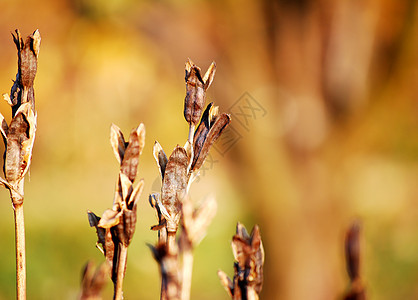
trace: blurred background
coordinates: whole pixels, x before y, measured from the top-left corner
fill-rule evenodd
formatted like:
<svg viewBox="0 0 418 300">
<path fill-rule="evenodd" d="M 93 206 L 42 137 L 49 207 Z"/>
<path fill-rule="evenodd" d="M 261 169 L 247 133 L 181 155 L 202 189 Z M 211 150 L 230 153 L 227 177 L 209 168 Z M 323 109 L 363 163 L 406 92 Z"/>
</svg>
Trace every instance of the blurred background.
<svg viewBox="0 0 418 300">
<path fill-rule="evenodd" d="M 418 299 L 418 158 L 418 7 L 416 1 L 361 0 L 197 1 L 180 3 L 176 1 L 90 0 L 0 0 L 0 93 L 9 93 L 17 68 L 17 56 L 10 32 L 18 28 L 25 37 L 38 28 L 42 39 L 35 89 L 38 115 L 38 126 L 31 169 L 25 185 L 25 212 L 27 247 L 28 299 L 76 299 L 80 289 L 81 270 L 88 259 L 100 264 L 104 258 L 95 247 L 95 230 L 89 227 L 86 211 L 90 209 L 99 215 L 111 206 L 118 169 L 109 141 L 110 123 L 116 123 L 126 135 L 142 121 L 147 128 L 146 147 L 140 161 L 139 176 L 145 178 L 146 184 L 139 209 L 139 223 L 129 253 L 124 291 L 127 299 L 158 299 L 160 279 L 157 267 L 146 244 L 156 242 L 156 233 L 148 230 L 157 220 L 148 203 L 148 194 L 160 189 L 159 175 L 152 153 L 152 145 L 157 139 L 167 153 L 187 140 L 188 127 L 182 115 L 185 91 L 184 65 L 188 56 L 205 71 L 213 60 L 217 62 L 217 72 L 206 101 L 215 101 L 222 111 L 231 113 L 233 121 L 225 135 L 212 149 L 199 181 L 192 186 L 191 195 L 196 202 L 210 194 L 217 195 L 218 212 L 205 238 L 195 252 L 192 299 L 228 299 L 215 273 L 219 268 L 233 275 L 233 259 L 230 242 L 238 220 L 249 229 L 259 223 L 266 253 L 265 278 L 261 299 L 339 299 L 348 286 L 344 260 L 344 232 L 355 218 L 362 221 L 362 273 L 370 299 Z M 15 274 L 13 215 L 8 192 L 0 191 L 0 299 L 14 299 Z M 2 100 L 0 111 L 10 121 L 10 107 Z M 103 298 L 111 299 L 112 286 L 109 281 Z"/>
</svg>

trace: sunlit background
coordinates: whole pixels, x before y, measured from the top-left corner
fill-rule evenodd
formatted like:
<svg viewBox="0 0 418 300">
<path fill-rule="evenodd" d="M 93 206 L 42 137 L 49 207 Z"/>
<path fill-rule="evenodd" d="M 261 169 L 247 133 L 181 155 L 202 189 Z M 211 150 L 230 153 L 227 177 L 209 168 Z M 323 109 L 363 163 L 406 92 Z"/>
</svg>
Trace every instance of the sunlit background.
<svg viewBox="0 0 418 300">
<path fill-rule="evenodd" d="M 17 55 L 10 33 L 18 27 L 25 37 L 38 27 L 42 37 L 37 78 L 35 84 L 38 125 L 32 166 L 25 185 L 25 209 L 27 248 L 28 299 L 76 299 L 80 290 L 81 270 L 88 259 L 100 264 L 104 258 L 95 247 L 96 232 L 89 227 L 86 212 L 89 208 L 98 215 L 111 206 L 118 169 L 109 141 L 110 123 L 116 123 L 126 135 L 142 121 L 147 128 L 146 147 L 140 161 L 139 176 L 145 178 L 146 184 L 139 209 L 139 223 L 129 253 L 124 292 L 126 299 L 158 299 L 160 280 L 157 267 L 146 244 L 156 242 L 156 234 L 148 229 L 157 222 L 148 202 L 148 194 L 159 189 L 158 170 L 151 152 L 156 139 L 168 153 L 187 139 L 188 128 L 182 114 L 184 94 L 184 64 L 188 56 L 205 71 L 213 59 L 217 64 L 217 73 L 208 93 L 208 101 L 215 101 L 222 111 L 233 114 L 231 128 L 212 150 L 199 181 L 192 186 L 191 195 L 196 202 L 210 194 L 217 195 L 218 212 L 204 240 L 196 250 L 191 299 L 229 299 L 215 274 L 219 268 L 233 275 L 233 257 L 229 243 L 239 220 L 249 229 L 259 223 L 266 253 L 262 299 L 338 299 L 348 287 L 348 279 L 344 266 L 343 238 L 345 230 L 355 218 L 362 221 L 362 273 L 370 299 L 418 299 L 418 263 L 418 9 L 416 1 L 331 1 L 327 0 L 271 1 L 194 1 L 189 3 L 173 1 L 94 0 L 22 1 L 0 0 L 0 93 L 9 93 L 17 68 Z M 14 299 L 15 277 L 13 214 L 8 192 L 2 188 L 0 192 L 0 299 Z M 11 112 L 6 103 L 1 101 L 0 111 L 9 121 Z M 109 282 L 104 293 L 104 299 L 111 299 L 113 285 Z"/>
</svg>

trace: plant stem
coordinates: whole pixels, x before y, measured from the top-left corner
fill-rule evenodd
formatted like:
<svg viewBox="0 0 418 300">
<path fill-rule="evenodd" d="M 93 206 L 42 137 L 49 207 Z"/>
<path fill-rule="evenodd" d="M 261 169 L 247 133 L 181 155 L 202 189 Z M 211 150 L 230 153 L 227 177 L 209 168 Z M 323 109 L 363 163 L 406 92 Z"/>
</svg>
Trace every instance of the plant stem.
<svg viewBox="0 0 418 300">
<path fill-rule="evenodd" d="M 24 218 L 23 203 L 14 206 L 15 232 L 16 258 L 16 285 L 17 299 L 22 300 L 26 299 L 26 267 L 25 244 L 25 231 Z"/>
<path fill-rule="evenodd" d="M 175 242 L 176 244 L 176 232 L 167 232 L 167 250 L 169 254 L 173 254 L 177 252 L 175 246 L 176 248 Z"/>
<path fill-rule="evenodd" d="M 114 295 L 114 300 L 118 300 L 123 299 L 123 293 L 122 289 L 124 276 L 125 275 L 127 256 L 127 252 L 128 248 L 122 244 L 120 244 L 120 248 L 118 264 L 117 278 L 115 286 Z"/>
<path fill-rule="evenodd" d="M 182 281 L 181 296 L 181 300 L 189 300 L 190 298 L 191 283 L 192 279 L 193 261 L 193 255 L 192 250 L 193 249 L 189 248 L 184 250 L 182 257 L 183 261 L 182 270 Z"/>
</svg>

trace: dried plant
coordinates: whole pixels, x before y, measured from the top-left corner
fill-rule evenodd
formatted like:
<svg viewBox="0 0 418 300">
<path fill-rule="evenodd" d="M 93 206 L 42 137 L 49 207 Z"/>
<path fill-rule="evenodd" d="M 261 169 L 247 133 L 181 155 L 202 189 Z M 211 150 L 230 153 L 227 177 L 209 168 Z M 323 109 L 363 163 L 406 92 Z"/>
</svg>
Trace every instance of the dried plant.
<svg viewBox="0 0 418 300">
<path fill-rule="evenodd" d="M 198 175 L 198 171 L 204 162 L 211 146 L 218 138 L 231 121 L 230 116 L 224 113 L 220 114 L 219 109 L 210 103 L 203 112 L 207 90 L 213 80 L 216 69 L 215 63 L 211 64 L 205 75 L 202 77 L 200 68 L 189 59 L 186 63 L 185 71 L 186 93 L 184 104 L 184 116 L 189 125 L 189 135 L 184 147 L 177 145 L 168 158 L 159 143 L 155 142 L 153 151 L 162 179 L 161 193 L 151 194 L 150 199 L 150 205 L 155 209 L 159 224 L 151 227 L 152 230 L 158 230 L 158 242 L 156 247 L 150 246 L 156 259 L 159 264 L 162 278 L 161 299 L 189 299 L 190 295 L 191 279 L 193 260 L 193 249 L 204 236 L 207 228 L 216 212 L 216 202 L 212 196 L 195 208 L 188 194 L 191 183 Z M 182 229 L 180 237 L 176 242 L 176 236 L 180 224 Z"/>
<path fill-rule="evenodd" d="M 365 300 L 366 298 L 365 288 L 360 276 L 360 223 L 356 220 L 350 227 L 347 231 L 345 239 L 345 246 L 346 266 L 350 281 L 350 285 L 348 290 L 343 299 L 348 300 Z"/>
<path fill-rule="evenodd" d="M 41 38 L 38 30 L 27 37 L 24 42 L 18 29 L 12 36 L 18 51 L 18 71 L 10 95 L 4 93 L 3 97 L 12 108 L 12 119 L 9 125 L 0 113 L 0 119 L 1 125 L 0 129 L 5 146 L 4 160 L 3 169 L 5 178 L 0 178 L 0 184 L 9 190 L 14 211 L 15 229 L 16 257 L 16 277 L 17 299 L 26 299 L 26 265 L 25 242 L 25 231 L 23 205 L 24 197 L 24 178 L 31 164 L 32 151 L 35 137 L 36 126 L 35 98 L 33 85 L 37 70 L 37 64 L 40 47 Z"/>
<path fill-rule="evenodd" d="M 145 142 L 145 126 L 141 124 L 131 132 L 128 143 L 126 142 L 121 131 L 114 123 L 111 128 L 111 142 L 114 153 L 120 165 L 119 177 L 116 186 L 114 199 L 112 208 L 105 211 L 101 218 L 88 210 L 88 216 L 91 227 L 95 227 L 98 236 L 97 247 L 102 251 L 111 270 L 111 278 L 114 284 L 114 299 L 122 299 L 122 286 L 126 268 L 127 254 L 128 247 L 133 237 L 135 230 L 137 218 L 137 204 L 143 188 L 144 182 L 142 178 L 134 187 L 134 183 L 137 173 L 139 157 L 142 152 Z"/>
<path fill-rule="evenodd" d="M 107 263 L 102 263 L 96 270 L 94 263 L 88 262 L 84 268 L 82 278 L 82 292 L 80 298 L 82 300 L 97 300 L 102 299 L 101 293 L 108 279 L 108 275 L 110 271 L 110 265 Z"/>
<path fill-rule="evenodd" d="M 222 271 L 217 271 L 222 284 L 232 299 L 235 300 L 243 299 L 254 300 L 259 299 L 259 294 L 262 288 L 263 280 L 264 251 L 259 229 L 257 225 L 253 228 L 250 236 L 243 224 L 237 223 L 236 233 L 233 237 L 232 242 L 232 246 L 234 257 L 236 261 L 234 264 L 234 276 L 232 280 Z"/>
</svg>

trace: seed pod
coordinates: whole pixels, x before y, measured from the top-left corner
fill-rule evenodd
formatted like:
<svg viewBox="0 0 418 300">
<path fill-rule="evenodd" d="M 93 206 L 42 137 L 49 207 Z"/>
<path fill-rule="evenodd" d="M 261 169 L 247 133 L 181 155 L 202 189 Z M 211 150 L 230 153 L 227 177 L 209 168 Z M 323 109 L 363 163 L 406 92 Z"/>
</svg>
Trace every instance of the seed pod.
<svg viewBox="0 0 418 300">
<path fill-rule="evenodd" d="M 228 126 L 231 120 L 230 115 L 224 113 L 220 115 L 218 113 L 218 107 L 215 107 L 210 103 L 203 114 L 202 119 L 198 127 L 194 136 L 193 147 L 194 151 L 193 162 L 191 167 L 192 171 L 196 170 L 200 168 L 204 162 L 212 145 L 219 137 L 222 133 L 224 129 Z"/>
<path fill-rule="evenodd" d="M 181 203 L 181 199 L 184 195 L 187 189 L 188 175 L 187 171 L 189 163 L 189 158 L 185 149 L 179 146 L 177 146 L 169 158 L 165 169 L 164 180 L 163 178 L 161 197 L 161 202 L 167 213 L 169 218 L 167 220 L 167 230 L 176 232 L 180 215 Z"/>
<path fill-rule="evenodd" d="M 187 122 L 191 125 L 197 125 L 201 116 L 205 102 L 205 96 L 207 88 L 208 88 L 213 80 L 216 69 L 216 64 L 213 62 L 207 71 L 204 77 L 202 79 L 200 68 L 197 66 L 189 59 L 186 63 L 185 73 L 186 72 L 185 78 L 186 84 L 186 94 L 184 106 L 184 116 Z"/>
<path fill-rule="evenodd" d="M 41 39 L 39 31 L 37 30 L 31 35 L 28 36 L 24 42 L 18 30 L 12 35 L 18 51 L 18 72 L 16 76 L 16 80 L 11 90 L 11 101 L 13 105 L 12 110 L 13 117 L 22 103 L 30 102 L 33 111 L 35 108 L 35 104 L 33 84 L 37 70 L 37 61 L 39 53 Z"/>
</svg>

